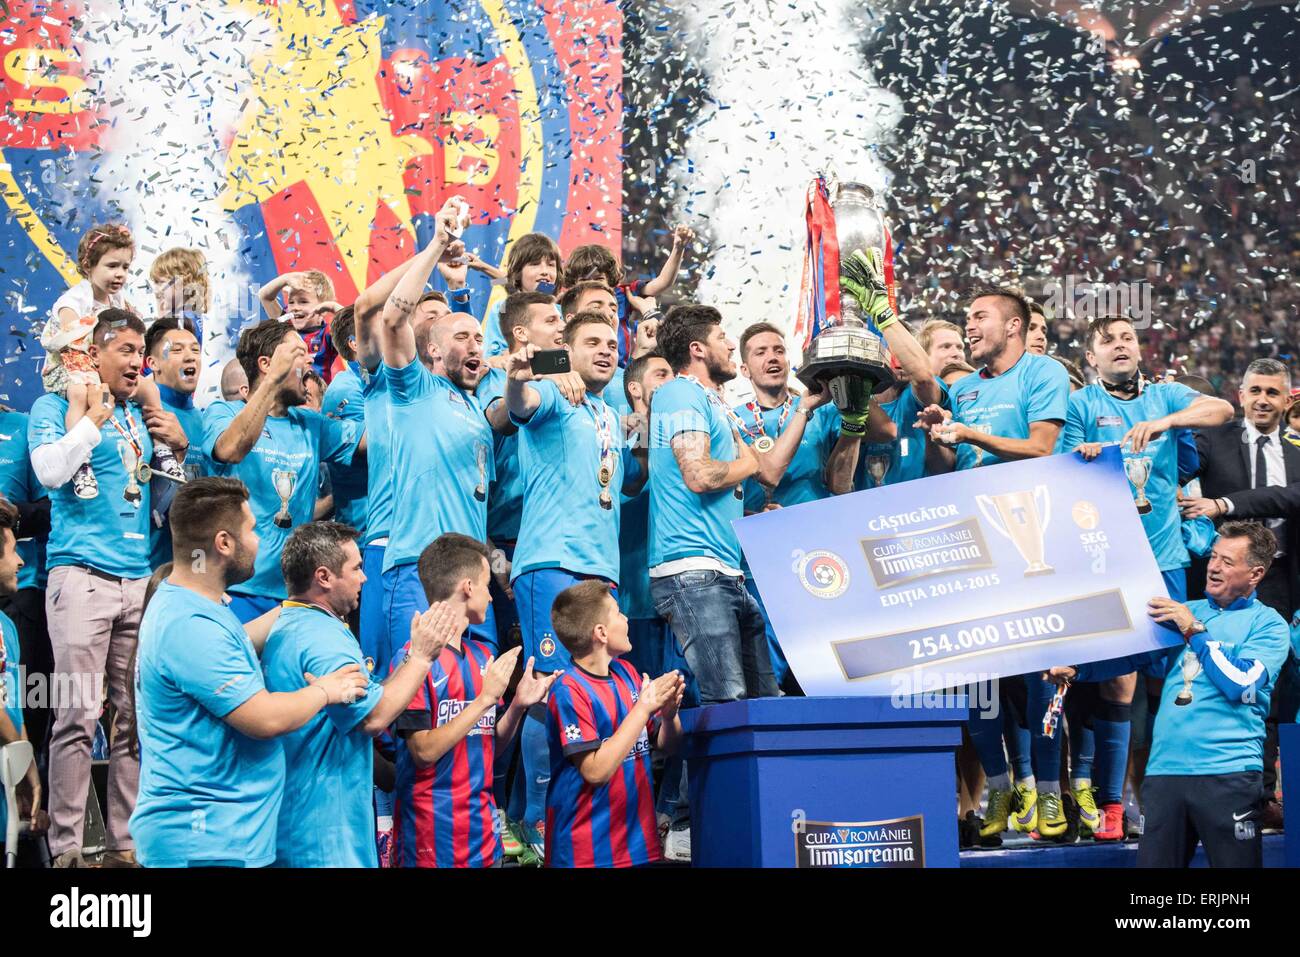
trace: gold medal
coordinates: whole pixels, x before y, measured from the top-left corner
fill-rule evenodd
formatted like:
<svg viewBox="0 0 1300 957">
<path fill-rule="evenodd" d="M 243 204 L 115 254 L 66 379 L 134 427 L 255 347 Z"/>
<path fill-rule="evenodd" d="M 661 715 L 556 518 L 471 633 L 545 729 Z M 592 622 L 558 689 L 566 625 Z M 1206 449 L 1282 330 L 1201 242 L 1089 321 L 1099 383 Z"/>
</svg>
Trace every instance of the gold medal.
<svg viewBox="0 0 1300 957">
<path fill-rule="evenodd" d="M 775 444 L 775 440 L 771 436 L 763 435 L 755 440 L 752 447 L 758 452 L 764 454 L 771 452 Z"/>
<path fill-rule="evenodd" d="M 609 486 L 612 477 L 612 470 L 606 465 L 602 464 L 598 471 L 598 481 L 602 488 Z"/>
<path fill-rule="evenodd" d="M 136 478 L 139 483 L 147 483 L 151 481 L 153 475 L 153 471 L 148 463 L 141 461 L 136 468 Z"/>
</svg>

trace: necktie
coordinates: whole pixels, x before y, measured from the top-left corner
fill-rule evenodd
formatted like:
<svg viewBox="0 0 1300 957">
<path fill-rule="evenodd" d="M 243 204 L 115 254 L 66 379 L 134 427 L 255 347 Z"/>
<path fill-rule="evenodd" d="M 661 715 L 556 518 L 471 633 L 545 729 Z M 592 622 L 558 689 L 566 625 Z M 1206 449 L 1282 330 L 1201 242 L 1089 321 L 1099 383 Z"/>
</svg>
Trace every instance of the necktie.
<svg viewBox="0 0 1300 957">
<path fill-rule="evenodd" d="M 1255 471 L 1253 487 L 1260 488 L 1268 486 L 1265 452 L 1265 448 L 1269 441 L 1269 435 L 1259 435 L 1256 440 Z"/>
</svg>

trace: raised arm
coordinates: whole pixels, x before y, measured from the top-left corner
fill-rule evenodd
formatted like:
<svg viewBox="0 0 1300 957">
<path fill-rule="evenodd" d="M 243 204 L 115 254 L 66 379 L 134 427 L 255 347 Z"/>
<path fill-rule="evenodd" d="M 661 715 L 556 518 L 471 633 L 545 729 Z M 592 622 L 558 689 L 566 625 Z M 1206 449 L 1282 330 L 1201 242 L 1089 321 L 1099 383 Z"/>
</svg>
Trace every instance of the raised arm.
<svg viewBox="0 0 1300 957">
<path fill-rule="evenodd" d="M 284 312 L 278 300 L 278 296 L 283 289 L 295 285 L 295 280 L 301 280 L 301 274 L 294 272 L 280 275 L 271 280 L 259 289 L 258 298 L 268 318 L 277 320 Z"/>
<path fill-rule="evenodd" d="M 680 268 L 685 250 L 694 237 L 693 232 L 683 224 L 674 228 L 672 250 L 658 276 L 646 283 L 643 289 L 643 296 L 650 298 L 657 297 L 672 287 L 676 281 Z"/>
<path fill-rule="evenodd" d="M 436 265 L 450 244 L 450 231 L 458 214 L 458 207 L 450 205 L 450 201 L 437 213 L 435 234 L 431 242 L 412 261 L 409 267 L 400 278 L 385 302 L 380 319 L 380 347 L 383 360 L 391 368 L 405 368 L 416 358 L 415 336 L 410 319 Z"/>
<path fill-rule="evenodd" d="M 274 407 L 281 387 L 306 354 L 306 347 L 296 335 L 281 341 L 270 359 L 270 365 L 240 411 L 213 445 L 213 456 L 218 462 L 237 465 L 249 454 L 264 430 L 266 419 Z"/>
<path fill-rule="evenodd" d="M 354 305 L 355 328 L 358 361 L 367 371 L 372 372 L 377 369 L 382 359 L 377 323 L 381 311 L 400 280 L 412 267 L 416 260 L 412 257 L 387 272 L 360 294 Z"/>
</svg>

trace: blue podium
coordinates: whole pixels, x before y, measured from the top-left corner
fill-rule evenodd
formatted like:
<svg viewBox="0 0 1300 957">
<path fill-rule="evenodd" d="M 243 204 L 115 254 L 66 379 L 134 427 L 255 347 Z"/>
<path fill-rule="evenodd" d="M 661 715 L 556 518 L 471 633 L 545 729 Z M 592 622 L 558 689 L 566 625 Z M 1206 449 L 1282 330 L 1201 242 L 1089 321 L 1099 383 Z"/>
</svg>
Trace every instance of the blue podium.
<svg viewBox="0 0 1300 957">
<path fill-rule="evenodd" d="M 692 852 L 695 867 L 958 867 L 955 755 L 969 713 L 963 696 L 933 700 L 874 697 L 779 698 L 746 700 L 682 712 L 689 780 Z"/>
</svg>

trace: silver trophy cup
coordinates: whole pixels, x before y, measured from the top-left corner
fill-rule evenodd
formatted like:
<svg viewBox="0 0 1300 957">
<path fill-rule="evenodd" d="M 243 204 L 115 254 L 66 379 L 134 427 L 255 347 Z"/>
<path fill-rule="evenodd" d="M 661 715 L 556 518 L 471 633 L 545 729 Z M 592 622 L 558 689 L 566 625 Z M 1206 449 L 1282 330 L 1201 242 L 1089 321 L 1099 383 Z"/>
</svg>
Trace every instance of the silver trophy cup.
<svg viewBox="0 0 1300 957">
<path fill-rule="evenodd" d="M 896 382 L 884 340 L 867 327 L 856 303 L 848 295 L 841 295 L 841 316 L 829 318 L 832 323 L 815 337 L 809 346 L 797 376 L 809 388 L 816 382 L 828 388 L 837 407 L 843 411 L 849 407 L 848 379 L 863 378 L 874 382 L 873 393 L 890 387 Z M 856 250 L 874 247 L 885 251 L 885 226 L 882 211 L 871 188 L 861 183 L 845 182 L 831 185 L 831 201 L 841 259 L 850 255 Z"/>
</svg>

